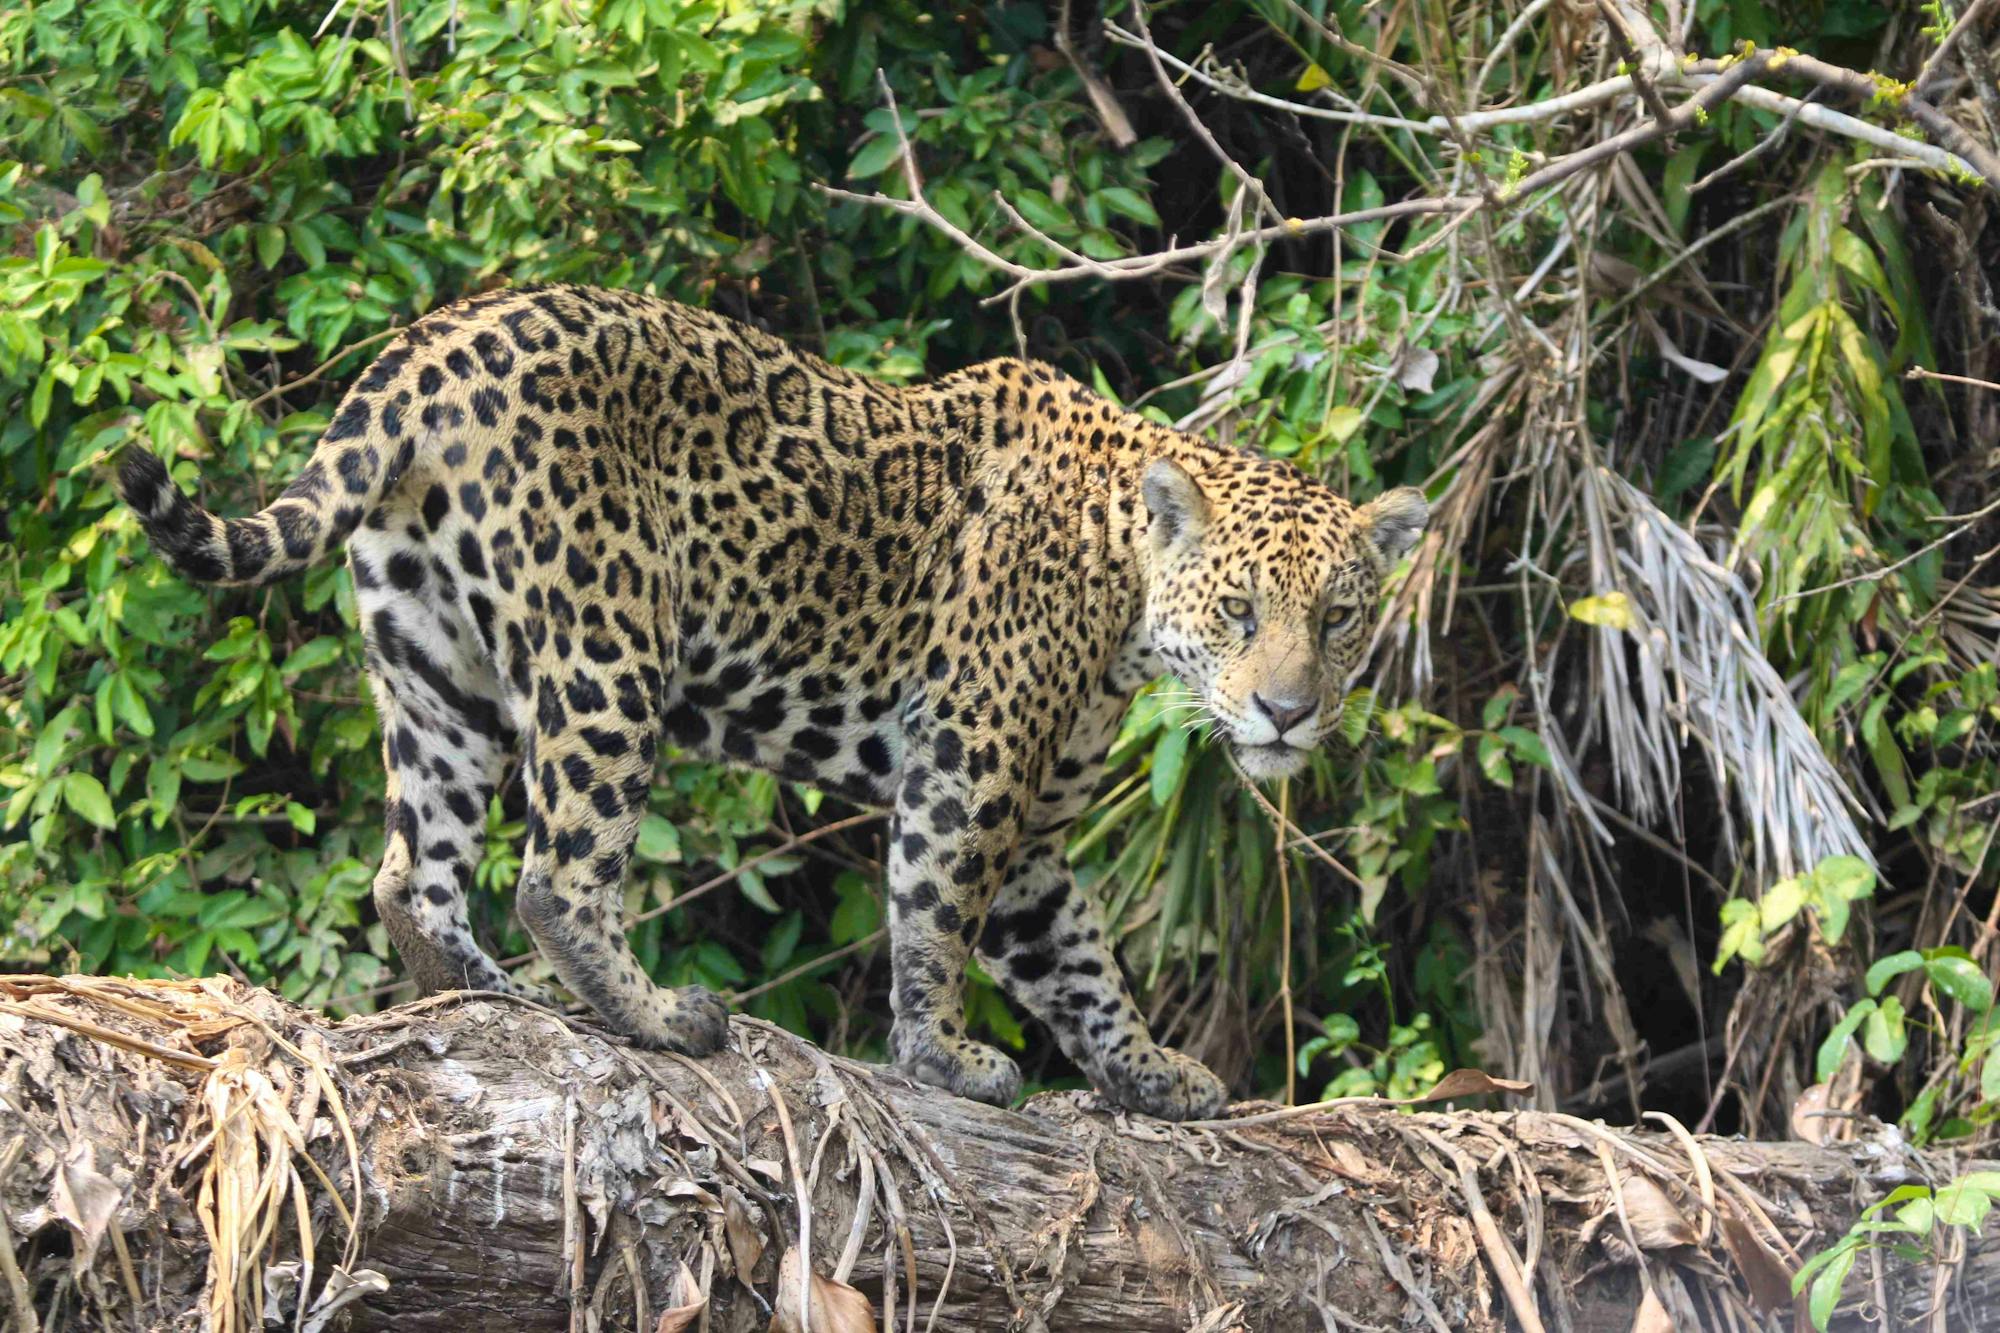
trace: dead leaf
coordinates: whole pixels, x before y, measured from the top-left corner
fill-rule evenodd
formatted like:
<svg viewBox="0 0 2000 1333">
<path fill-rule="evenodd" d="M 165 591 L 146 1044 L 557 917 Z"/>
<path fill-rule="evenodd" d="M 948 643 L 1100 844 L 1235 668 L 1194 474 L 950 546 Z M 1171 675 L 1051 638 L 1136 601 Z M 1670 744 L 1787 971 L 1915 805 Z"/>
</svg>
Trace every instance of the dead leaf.
<svg viewBox="0 0 2000 1333">
<path fill-rule="evenodd" d="M 698 1280 L 683 1260 L 670 1293 L 671 1308 L 663 1310 L 652 1333 L 681 1333 L 698 1320 L 707 1306 L 707 1296 L 700 1289 Z"/>
<path fill-rule="evenodd" d="M 1671 1317 L 1661 1304 L 1653 1291 L 1649 1288 L 1645 1291 L 1629 1333 L 1678 1333 Z"/>
<path fill-rule="evenodd" d="M 708 1211 L 722 1211 L 723 1205 L 708 1191 L 692 1181 L 681 1180 L 669 1184 L 664 1193 L 670 1198 L 684 1198 L 694 1200 L 699 1206 Z"/>
<path fill-rule="evenodd" d="M 1676 917 L 1657 917 L 1648 922 L 1641 932 L 1642 937 L 1662 948 L 1672 967 L 1676 979 L 1692 1003 L 1700 1003 L 1702 991 L 1699 961 L 1694 947 Z"/>
<path fill-rule="evenodd" d="M 813 1273 L 810 1280 L 811 1328 L 807 1330 L 801 1325 L 800 1296 L 801 1256 L 797 1248 L 787 1250 L 780 1264 L 779 1281 L 769 1333 L 873 1333 L 875 1326 L 874 1311 L 866 1296 L 851 1286 Z"/>
<path fill-rule="evenodd" d="M 1795 1138 L 1823 1147 L 1829 1140 L 1830 1118 L 1823 1114 L 1829 1109 L 1831 1092 L 1829 1084 L 1818 1083 L 1807 1088 L 1797 1099 L 1790 1111 L 1790 1128 Z"/>
<path fill-rule="evenodd" d="M 55 1178 L 52 1205 L 55 1212 L 77 1234 L 78 1242 L 73 1253 L 74 1269 L 79 1276 L 88 1273 L 97 1250 L 121 1202 L 121 1194 L 115 1182 L 95 1169 L 95 1147 L 85 1140 L 72 1144 Z"/>
<path fill-rule="evenodd" d="M 1439 365 L 1439 357 L 1430 348 L 1418 347 L 1406 351 L 1400 359 L 1397 370 L 1397 382 L 1403 389 L 1420 394 L 1426 394 L 1432 391 L 1434 377 Z"/>
<path fill-rule="evenodd" d="M 706 1306 L 705 1299 L 694 1304 L 667 1309 L 662 1312 L 653 1333 L 680 1333 L 694 1324 Z"/>
<path fill-rule="evenodd" d="M 1424 1104 L 1464 1097 L 1505 1094 L 1525 1095 L 1533 1092 L 1534 1085 L 1528 1082 L 1496 1078 L 1476 1069 L 1460 1068 L 1445 1075 L 1430 1091 L 1417 1097 L 1405 1100 L 1402 1104 Z"/>
<path fill-rule="evenodd" d="M 1729 372 L 1724 367 L 1688 356 L 1679 349 L 1663 328 L 1647 318 L 1643 321 L 1652 332 L 1656 346 L 1663 359 L 1705 384 L 1714 384 L 1726 379 Z"/>
<path fill-rule="evenodd" d="M 1246 1303 L 1237 1301 L 1210 1311 L 1189 1329 L 1189 1333 L 1244 1333 L 1248 1327 L 1241 1319 Z"/>
<path fill-rule="evenodd" d="M 1590 270 L 1593 281 L 1600 284 L 1628 290 L 1637 284 L 1645 276 L 1644 271 L 1636 265 L 1593 248 L 1590 257 Z"/>
<path fill-rule="evenodd" d="M 1325 1155 L 1327 1164 L 1336 1173 L 1358 1182 L 1372 1184 L 1380 1183 L 1385 1174 L 1380 1168 L 1369 1162 L 1357 1148 L 1348 1142 L 1336 1139 L 1329 1141 L 1322 1139 L 1320 1145 Z"/>
<path fill-rule="evenodd" d="M 1641 1249 L 1654 1250 L 1696 1245 L 1697 1238 L 1691 1225 L 1660 1187 L 1650 1178 L 1641 1174 L 1621 1173 L 1619 1184 L 1626 1218 Z"/>
<path fill-rule="evenodd" d="M 388 1279 L 378 1271 L 364 1268 L 350 1273 L 337 1266 L 329 1276 L 320 1296 L 314 1303 L 303 1325 L 303 1333 L 323 1333 L 335 1314 L 349 1304 L 386 1291 L 390 1285 Z"/>
<path fill-rule="evenodd" d="M 754 1286 L 753 1273 L 766 1247 L 765 1239 L 754 1218 L 738 1193 L 731 1189 L 725 1191 L 724 1212 L 725 1236 L 737 1278 L 747 1287 Z"/>
<path fill-rule="evenodd" d="M 1770 1313 L 1792 1306 L 1791 1276 L 1784 1264 L 1742 1220 L 1732 1208 L 1724 1211 L 1721 1221 L 1721 1235 L 1732 1260 L 1744 1278 L 1753 1300 L 1761 1312 Z"/>
</svg>

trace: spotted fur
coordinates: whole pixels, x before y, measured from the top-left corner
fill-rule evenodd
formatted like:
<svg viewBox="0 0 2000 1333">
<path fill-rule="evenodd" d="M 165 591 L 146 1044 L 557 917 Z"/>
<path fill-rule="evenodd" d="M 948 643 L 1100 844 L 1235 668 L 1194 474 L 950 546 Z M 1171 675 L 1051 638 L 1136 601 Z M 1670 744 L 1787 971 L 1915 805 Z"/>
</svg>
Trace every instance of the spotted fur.
<svg viewBox="0 0 2000 1333">
<path fill-rule="evenodd" d="M 1221 448 L 1129 415 L 1046 366 L 1003 359 L 901 390 L 834 367 L 717 315 L 634 294 L 558 286 L 489 293 L 427 316 L 404 333 L 352 386 L 304 472 L 261 514 L 224 521 L 182 495 L 153 454 L 129 452 L 121 485 L 163 559 L 194 581 L 256 585 L 296 572 L 347 542 L 389 772 L 388 849 L 374 888 L 377 907 L 411 974 L 426 987 L 512 988 L 469 931 L 465 906 L 490 798 L 517 757 L 524 763 L 530 830 L 515 908 L 567 987 L 640 1043 L 702 1055 L 726 1041 L 725 1006 L 705 989 L 660 990 L 641 972 L 620 926 L 621 891 L 661 742 L 893 808 L 888 860 L 896 1061 L 915 1076 L 978 1099 L 1006 1103 L 1020 1087 L 1014 1063 L 963 1031 L 963 974 L 973 949 L 1105 1092 L 1132 1109 L 1175 1118 L 1211 1114 L 1225 1101 L 1223 1085 L 1197 1062 L 1156 1045 L 1128 993 L 1095 906 L 1077 890 L 1063 852 L 1133 691 L 1167 667 L 1194 691 L 1256 774 L 1287 772 L 1333 725 L 1388 568 L 1424 523 L 1422 497 L 1405 490 L 1358 509 L 1290 466 Z"/>
</svg>

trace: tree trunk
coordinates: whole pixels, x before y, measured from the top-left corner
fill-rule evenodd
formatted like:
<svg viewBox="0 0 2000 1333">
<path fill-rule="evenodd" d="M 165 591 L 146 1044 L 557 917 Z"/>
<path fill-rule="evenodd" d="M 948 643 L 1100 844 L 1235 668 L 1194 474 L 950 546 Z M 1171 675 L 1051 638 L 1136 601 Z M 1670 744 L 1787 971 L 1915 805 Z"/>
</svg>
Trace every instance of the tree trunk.
<svg viewBox="0 0 2000 1333">
<path fill-rule="evenodd" d="M 229 981 L 159 982 L 0 978 L 0 1302 L 17 1328 L 218 1328 L 747 1330 L 799 1326 L 797 1266 L 780 1289 L 780 1259 L 803 1242 L 818 1275 L 812 1328 L 1050 1329 L 1057 1333 L 1385 1328 L 1606 1330 L 1727 1327 L 1725 1311 L 1789 1313 L 1788 1275 L 1897 1183 L 1977 1168 L 1874 1139 L 1829 1147 L 1610 1130 L 1560 1114 L 1409 1111 L 1378 1103 L 1299 1113 L 1236 1107 L 1234 1122 L 1179 1127 L 1111 1112 L 1092 1094 L 1045 1094 L 1017 1112 L 984 1107 L 835 1056 L 752 1019 L 735 1020 L 733 1050 L 703 1061 L 637 1052 L 571 1020 L 504 998 L 449 996 L 339 1024 Z M 1941 1264 L 1863 1258 L 1847 1285 L 1855 1302 L 1887 1303 L 1892 1327 L 1977 1328 L 2000 1287 L 2000 1243 L 1976 1237 Z M 1643 1299 L 1660 1305 L 1659 1322 L 1634 1321 Z"/>
</svg>

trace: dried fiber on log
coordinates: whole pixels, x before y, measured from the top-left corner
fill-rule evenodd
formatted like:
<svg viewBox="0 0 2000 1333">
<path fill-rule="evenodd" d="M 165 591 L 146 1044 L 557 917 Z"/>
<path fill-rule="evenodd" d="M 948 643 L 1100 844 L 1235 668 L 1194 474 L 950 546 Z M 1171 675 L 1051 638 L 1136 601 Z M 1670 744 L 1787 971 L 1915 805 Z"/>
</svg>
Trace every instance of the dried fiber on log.
<svg viewBox="0 0 2000 1333">
<path fill-rule="evenodd" d="M 1200 1330 L 1790 1327 L 1789 1274 L 1892 1186 L 1968 1168 L 1879 1137 L 1837 1147 L 1697 1139 L 1678 1128 L 1628 1132 L 1548 1113 L 1415 1111 L 1367 1101 L 1306 1111 L 1237 1107 L 1232 1120 L 1177 1126 L 1118 1115 L 1089 1093 L 1047 1094 L 1017 1113 L 980 1106 L 835 1055 L 755 1020 L 735 1019 L 733 1049 L 703 1062 L 640 1052 L 564 1017 L 501 997 L 450 996 L 338 1023 L 234 983 L 20 977 L 0 980 L 0 1296 L 13 1328 L 760 1330 L 904 1329 Z M 1971 1328 L 2000 1292 L 2000 1246 L 1985 1240 L 1943 1267 L 1886 1260 L 1867 1297 L 1887 1302 L 1893 1327 Z"/>
</svg>

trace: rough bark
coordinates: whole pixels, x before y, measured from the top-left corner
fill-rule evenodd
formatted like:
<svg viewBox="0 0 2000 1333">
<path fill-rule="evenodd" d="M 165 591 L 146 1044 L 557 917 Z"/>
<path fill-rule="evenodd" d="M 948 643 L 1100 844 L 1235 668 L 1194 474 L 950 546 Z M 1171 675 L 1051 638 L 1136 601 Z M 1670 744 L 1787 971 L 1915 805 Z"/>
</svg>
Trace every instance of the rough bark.
<svg viewBox="0 0 2000 1333">
<path fill-rule="evenodd" d="M 1763 1305 L 1789 1326 L 1787 1274 L 1896 1184 L 1973 1168 L 1875 1139 L 1827 1147 L 1615 1131 L 1551 1113 L 1420 1112 L 1373 1104 L 1294 1115 L 1237 1107 L 1238 1123 L 1179 1127 L 1114 1114 L 1090 1094 L 1046 1094 L 1018 1112 L 985 1108 L 838 1057 L 752 1020 L 736 1019 L 734 1050 L 702 1062 L 636 1052 L 576 1022 L 500 998 L 447 997 L 341 1024 L 223 981 L 169 983 L 0 978 L 0 1303 L 22 1328 L 257 1328 L 260 1317 L 310 1329 L 329 1288 L 360 1294 L 320 1326 L 403 1330 L 674 1329 L 665 1311 L 704 1298 L 708 1330 L 765 1329 L 783 1252 L 799 1245 L 804 1192 L 815 1271 L 859 1288 L 880 1327 L 1096 1330 L 1631 1328 L 1646 1284 L 1678 1328 L 1716 1327 Z M 1849 1287 L 1856 1299 L 1887 1300 L 1894 1327 L 1979 1328 L 2000 1289 L 2000 1244 L 1989 1233 L 1943 1265 L 1863 1261 Z"/>
</svg>

